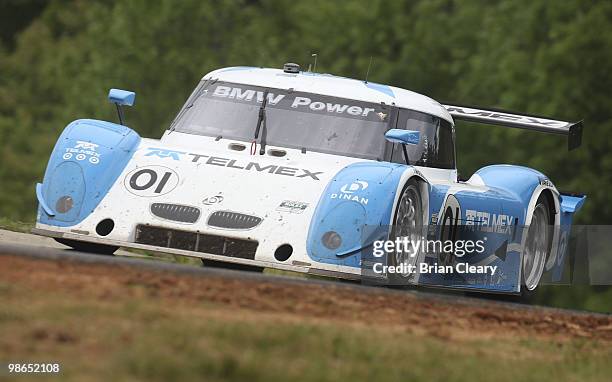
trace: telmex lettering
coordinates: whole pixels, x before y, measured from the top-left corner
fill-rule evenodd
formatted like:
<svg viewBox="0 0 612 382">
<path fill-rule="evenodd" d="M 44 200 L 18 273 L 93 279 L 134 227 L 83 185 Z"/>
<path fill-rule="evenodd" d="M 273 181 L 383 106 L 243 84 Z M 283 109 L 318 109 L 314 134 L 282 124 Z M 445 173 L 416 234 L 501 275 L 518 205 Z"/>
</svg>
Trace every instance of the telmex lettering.
<svg viewBox="0 0 612 382">
<path fill-rule="evenodd" d="M 192 162 L 198 163 L 198 162 L 210 165 L 243 170 L 249 171 L 266 172 L 272 174 L 289 176 L 299 178 L 304 178 L 308 177 L 314 180 L 321 180 L 317 177 L 324 172 L 315 172 L 304 169 L 273 165 L 261 165 L 256 162 L 249 162 L 243 165 L 237 164 L 237 159 L 232 159 L 205 155 L 190 153 L 188 155 L 192 156 Z"/>
<path fill-rule="evenodd" d="M 545 126 L 553 126 L 566 125 L 563 123 L 558 121 L 544 120 L 538 119 L 533 117 L 529 117 L 516 115 L 504 114 L 496 112 L 492 112 L 479 110 L 474 110 L 472 111 L 457 107 L 448 107 L 447 110 L 450 113 L 454 112 L 474 116 L 488 118 L 521 122 L 537 124 Z"/>
</svg>

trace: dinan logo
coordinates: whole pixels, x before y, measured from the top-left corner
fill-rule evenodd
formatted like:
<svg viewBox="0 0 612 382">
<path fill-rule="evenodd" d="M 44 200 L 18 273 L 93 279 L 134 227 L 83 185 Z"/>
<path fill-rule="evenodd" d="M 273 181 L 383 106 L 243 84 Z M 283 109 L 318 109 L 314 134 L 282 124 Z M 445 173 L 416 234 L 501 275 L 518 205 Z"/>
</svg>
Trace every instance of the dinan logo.
<svg viewBox="0 0 612 382">
<path fill-rule="evenodd" d="M 331 193 L 331 199 L 338 199 L 355 201 L 365 205 L 369 204 L 368 203 L 368 199 L 361 196 L 357 195 L 359 192 L 364 190 L 368 188 L 368 183 L 364 181 L 354 181 L 356 182 L 349 183 L 342 186 L 339 193 Z"/>
</svg>

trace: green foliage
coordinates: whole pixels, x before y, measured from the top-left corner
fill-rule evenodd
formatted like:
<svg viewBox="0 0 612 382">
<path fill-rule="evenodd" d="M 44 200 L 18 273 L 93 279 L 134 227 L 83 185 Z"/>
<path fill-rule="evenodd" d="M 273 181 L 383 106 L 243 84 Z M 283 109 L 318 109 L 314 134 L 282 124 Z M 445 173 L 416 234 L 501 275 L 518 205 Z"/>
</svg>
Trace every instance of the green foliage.
<svg viewBox="0 0 612 382">
<path fill-rule="evenodd" d="M 208 2 L 135 0 L 127 2 L 52 1 L 28 27 L 16 34 L 14 51 L 0 48 L 0 161 L 0 216 L 32 220 L 35 211 L 34 184 L 42 178 L 48 155 L 63 127 L 73 119 L 87 117 L 115 120 L 113 108 L 104 99 L 109 87 L 129 88 L 139 93 L 136 107 L 128 112 L 128 123 L 144 136 L 159 137 L 201 76 L 214 68 L 233 65 L 279 66 L 286 61 L 296 61 L 305 66 L 312 62 L 311 53 L 318 53 L 318 70 L 363 79 L 370 58 L 374 58 L 369 80 L 410 88 L 441 100 L 506 108 L 572 120 L 585 118 L 586 127 L 583 148 L 567 154 L 564 139 L 532 133 L 458 124 L 459 168 L 466 176 L 485 164 L 504 162 L 529 165 L 546 172 L 561 188 L 588 193 L 589 199 L 578 219 L 581 223 L 606 223 L 612 216 L 607 187 L 612 177 L 612 159 L 608 157 L 612 127 L 610 113 L 612 77 L 605 63 L 612 60 L 612 36 L 609 32 L 612 2 L 498 1 L 494 2 L 437 0 L 415 2 L 353 1 L 333 2 L 318 0 L 291 3 L 281 0 Z"/>
</svg>

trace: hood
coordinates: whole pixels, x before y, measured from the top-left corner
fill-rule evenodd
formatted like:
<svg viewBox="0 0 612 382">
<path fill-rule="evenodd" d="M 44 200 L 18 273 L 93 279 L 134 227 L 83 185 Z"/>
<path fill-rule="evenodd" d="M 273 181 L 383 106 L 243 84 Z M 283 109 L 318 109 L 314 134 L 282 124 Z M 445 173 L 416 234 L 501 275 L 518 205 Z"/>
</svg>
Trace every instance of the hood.
<svg viewBox="0 0 612 382">
<path fill-rule="evenodd" d="M 304 153 L 299 150 L 268 146 L 265 155 L 250 155 L 250 143 L 231 140 L 197 136 L 173 132 L 160 141 L 143 139 L 124 172 L 124 186 L 132 195 L 149 199 L 153 202 L 159 201 L 199 207 L 205 216 L 214 211 L 232 211 L 264 218 L 269 217 L 271 212 L 285 209 L 298 213 L 315 207 L 327 185 L 337 172 L 352 163 L 364 160 L 311 152 Z"/>
</svg>

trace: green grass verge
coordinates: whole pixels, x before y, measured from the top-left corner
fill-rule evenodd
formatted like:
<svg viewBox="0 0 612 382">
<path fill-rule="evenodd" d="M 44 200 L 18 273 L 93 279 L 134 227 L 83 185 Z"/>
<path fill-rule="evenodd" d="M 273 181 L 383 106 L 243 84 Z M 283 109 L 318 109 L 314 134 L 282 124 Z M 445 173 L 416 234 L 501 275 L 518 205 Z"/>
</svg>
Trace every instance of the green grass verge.
<svg viewBox="0 0 612 382">
<path fill-rule="evenodd" d="M 4 217 L 0 217 L 0 229 L 4 229 L 12 231 L 25 233 L 29 233 L 34 226 L 34 222 L 24 222 L 12 220 Z"/>
<path fill-rule="evenodd" d="M 532 380 L 545 381 L 608 381 L 612 371 L 610 346 L 594 341 L 575 340 L 563 342 L 506 336 L 491 338 L 465 336 L 457 339 L 418 334 L 404 327 L 386 327 L 270 314 L 200 302 L 163 301 L 138 293 L 142 286 L 131 286 L 130 294 L 140 297 L 84 298 L 71 293 L 33 292 L 14 284 L 0 283 L 0 299 L 3 303 L 0 315 L 0 361 L 56 361 L 62 364 L 62 380 L 73 381 L 141 380 L 146 381 L 343 381 L 477 381 L 481 380 L 514 381 Z"/>
</svg>

